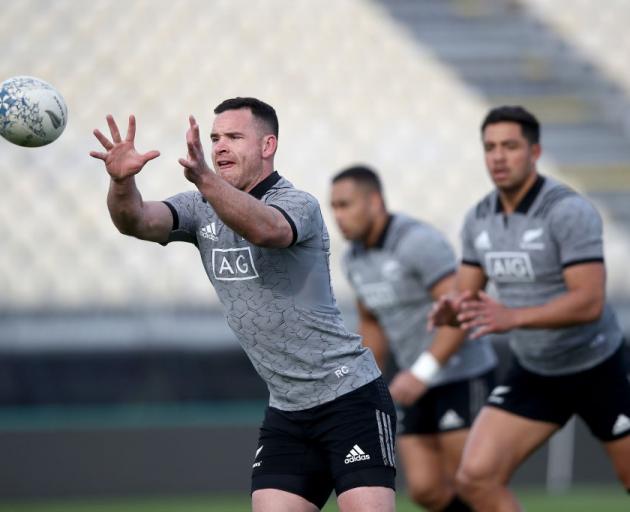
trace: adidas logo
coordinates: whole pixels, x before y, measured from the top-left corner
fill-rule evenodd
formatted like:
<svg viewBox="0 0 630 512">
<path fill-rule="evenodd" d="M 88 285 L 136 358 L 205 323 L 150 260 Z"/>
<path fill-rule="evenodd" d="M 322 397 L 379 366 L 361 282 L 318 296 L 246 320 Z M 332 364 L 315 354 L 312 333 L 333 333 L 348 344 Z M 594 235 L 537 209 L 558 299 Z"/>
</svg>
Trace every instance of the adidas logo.
<svg viewBox="0 0 630 512">
<path fill-rule="evenodd" d="M 488 250 L 492 248 L 491 240 L 488 233 L 485 229 L 477 236 L 474 242 L 474 245 L 477 250 Z"/>
<path fill-rule="evenodd" d="M 346 457 L 343 463 L 348 464 L 355 462 L 366 460 L 370 460 L 370 455 L 366 454 L 359 446 L 355 444 L 348 454 L 347 453 Z"/>
<path fill-rule="evenodd" d="M 439 422 L 439 426 L 441 430 L 453 429 L 458 428 L 464 425 L 464 421 L 454 410 L 450 409 L 442 416 Z"/>
<path fill-rule="evenodd" d="M 213 222 L 212 223 L 200 229 L 200 235 L 205 238 L 215 241 L 218 241 L 218 238 L 216 230 L 216 224 L 217 223 Z"/>
<path fill-rule="evenodd" d="M 630 429 L 630 418 L 622 414 L 620 414 L 617 418 L 612 430 L 612 435 L 617 435 L 622 433 Z"/>
</svg>

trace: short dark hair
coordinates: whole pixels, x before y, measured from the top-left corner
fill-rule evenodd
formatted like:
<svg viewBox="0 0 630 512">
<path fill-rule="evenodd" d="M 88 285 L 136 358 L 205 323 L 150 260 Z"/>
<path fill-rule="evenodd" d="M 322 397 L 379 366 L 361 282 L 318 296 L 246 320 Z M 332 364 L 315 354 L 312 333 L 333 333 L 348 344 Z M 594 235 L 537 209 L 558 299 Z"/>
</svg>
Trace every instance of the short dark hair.
<svg viewBox="0 0 630 512">
<path fill-rule="evenodd" d="M 225 100 L 215 107 L 214 113 L 219 114 L 229 110 L 236 110 L 246 108 L 250 109 L 253 116 L 265 123 L 275 136 L 278 137 L 279 131 L 279 124 L 276 112 L 272 106 L 256 98 L 250 97 L 237 97 Z"/>
<path fill-rule="evenodd" d="M 380 178 L 372 168 L 364 165 L 354 165 L 343 170 L 337 173 L 332 179 L 332 184 L 344 179 L 351 179 L 364 186 L 369 189 L 382 193 L 382 186 Z"/>
<path fill-rule="evenodd" d="M 490 110 L 483 121 L 481 127 L 482 136 L 487 126 L 493 124 L 504 122 L 512 122 L 520 125 L 523 135 L 530 144 L 538 144 L 540 141 L 540 123 L 534 115 L 521 106 L 501 106 Z"/>
</svg>

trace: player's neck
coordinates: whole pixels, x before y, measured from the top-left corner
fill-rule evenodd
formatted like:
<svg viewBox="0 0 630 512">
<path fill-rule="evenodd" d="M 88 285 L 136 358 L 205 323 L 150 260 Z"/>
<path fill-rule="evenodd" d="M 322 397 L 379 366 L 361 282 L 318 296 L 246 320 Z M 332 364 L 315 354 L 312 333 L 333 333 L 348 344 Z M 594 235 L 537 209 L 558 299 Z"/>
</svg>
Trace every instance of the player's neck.
<svg viewBox="0 0 630 512">
<path fill-rule="evenodd" d="M 381 238 L 388 224 L 390 216 L 389 212 L 383 211 L 382 213 L 376 216 L 363 242 L 365 246 L 369 248 L 377 245 Z"/>
<path fill-rule="evenodd" d="M 508 190 L 499 190 L 499 197 L 505 214 L 512 214 L 527 194 L 536 181 L 538 176 L 537 172 L 533 170 L 519 188 Z"/>
</svg>

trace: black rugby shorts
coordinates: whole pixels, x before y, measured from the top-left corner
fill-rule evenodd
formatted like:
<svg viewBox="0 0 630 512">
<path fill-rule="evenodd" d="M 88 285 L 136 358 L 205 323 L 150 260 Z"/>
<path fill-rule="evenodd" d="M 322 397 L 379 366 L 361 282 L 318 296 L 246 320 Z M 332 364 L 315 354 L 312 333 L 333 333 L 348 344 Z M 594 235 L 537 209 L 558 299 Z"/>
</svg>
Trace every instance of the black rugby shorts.
<svg viewBox="0 0 630 512">
<path fill-rule="evenodd" d="M 375 380 L 330 402 L 303 411 L 284 411 L 268 406 L 260 432 L 258 446 L 252 469 L 252 491 L 268 488 L 279 489 L 301 496 L 321 509 L 334 489 L 338 495 L 350 489 L 363 486 L 380 486 L 395 489 L 395 439 L 396 419 L 394 405 L 384 382 L 380 376 Z"/>
<path fill-rule="evenodd" d="M 514 359 L 503 383 L 492 391 L 486 404 L 530 419 L 563 425 L 575 414 L 583 419 L 594 436 L 604 443 L 630 435 L 630 371 L 626 359 L 626 347 L 623 343 L 614 354 L 604 361 L 590 369 L 562 376 L 543 376 L 526 370 Z"/>
<path fill-rule="evenodd" d="M 398 408 L 398 435 L 433 435 L 470 428 L 474 419 L 484 404 L 487 397 L 495 382 L 495 371 L 491 370 L 477 377 L 443 384 L 429 389 L 420 399 L 410 406 Z"/>
</svg>

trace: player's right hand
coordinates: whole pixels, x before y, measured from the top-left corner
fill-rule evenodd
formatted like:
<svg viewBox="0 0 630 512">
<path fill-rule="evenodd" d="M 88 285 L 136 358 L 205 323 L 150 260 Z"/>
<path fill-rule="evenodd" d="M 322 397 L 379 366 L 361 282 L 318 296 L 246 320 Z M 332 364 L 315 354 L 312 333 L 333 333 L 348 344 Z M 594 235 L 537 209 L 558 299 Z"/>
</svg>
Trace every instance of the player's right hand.
<svg viewBox="0 0 630 512">
<path fill-rule="evenodd" d="M 144 166 L 149 161 L 156 158 L 160 155 L 159 151 L 152 151 L 142 154 L 137 152 L 134 145 L 136 126 L 135 116 L 130 114 L 127 133 L 123 141 L 116 123 L 112 115 L 107 115 L 106 119 L 109 127 L 112 140 L 111 141 L 96 128 L 93 132 L 95 136 L 106 150 L 106 152 L 91 151 L 90 156 L 104 161 L 108 173 L 114 181 L 122 181 L 138 173 Z"/>
<path fill-rule="evenodd" d="M 448 294 L 441 296 L 438 300 L 434 302 L 428 316 L 427 329 L 430 331 L 437 327 L 447 326 L 454 327 L 459 327 L 460 323 L 457 317 L 464 301 L 471 299 L 471 292 L 466 291 L 458 294 Z"/>
</svg>

